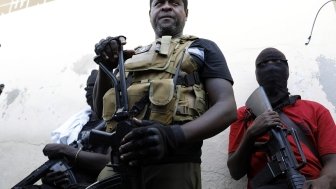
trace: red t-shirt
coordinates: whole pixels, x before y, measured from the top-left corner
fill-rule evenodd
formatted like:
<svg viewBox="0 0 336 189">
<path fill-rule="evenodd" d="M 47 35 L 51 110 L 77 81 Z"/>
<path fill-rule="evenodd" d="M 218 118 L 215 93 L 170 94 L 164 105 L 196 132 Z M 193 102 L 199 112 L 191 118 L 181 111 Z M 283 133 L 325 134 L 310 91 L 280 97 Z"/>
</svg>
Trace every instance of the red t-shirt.
<svg viewBox="0 0 336 189">
<path fill-rule="evenodd" d="M 321 156 L 329 154 L 336 154 L 336 128 L 335 123 L 329 111 L 325 107 L 318 103 L 306 100 L 302 100 L 298 99 L 295 104 L 284 107 L 282 111 L 295 123 L 308 132 L 308 139 L 313 141 L 320 155 Z M 247 111 L 245 106 L 238 108 L 238 119 L 230 127 L 229 143 L 228 152 L 230 154 L 236 151 L 243 136 L 247 128 L 252 125 L 253 120 L 249 121 L 244 126 L 244 119 L 246 116 Z M 320 162 L 304 143 L 300 142 L 307 160 L 307 164 L 299 171 L 308 179 L 314 179 L 318 177 L 322 166 Z M 257 173 L 263 169 L 267 162 L 266 154 L 262 152 L 257 152 L 252 155 L 249 172 L 246 174 L 249 180 L 254 177 Z M 288 135 L 288 140 L 298 161 L 300 160 L 300 156 L 292 137 Z M 268 136 L 259 137 L 257 141 L 264 142 L 268 140 Z"/>
</svg>

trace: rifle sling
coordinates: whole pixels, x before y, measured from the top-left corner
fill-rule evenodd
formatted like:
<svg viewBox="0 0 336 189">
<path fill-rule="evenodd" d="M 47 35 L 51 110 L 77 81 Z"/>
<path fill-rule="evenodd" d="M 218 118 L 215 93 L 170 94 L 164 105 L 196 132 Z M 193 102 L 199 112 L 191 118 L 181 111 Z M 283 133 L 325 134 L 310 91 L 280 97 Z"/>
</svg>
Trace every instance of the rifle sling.
<svg viewBox="0 0 336 189">
<path fill-rule="evenodd" d="M 275 178 L 283 173 L 277 162 L 271 161 L 266 164 L 266 165 L 262 170 L 251 179 L 251 187 L 252 189 L 256 189 L 269 183 Z"/>
<path fill-rule="evenodd" d="M 308 139 L 301 127 L 294 123 L 286 114 L 281 111 L 279 113 L 280 118 L 283 122 L 288 128 L 292 128 L 296 130 L 300 141 L 304 143 L 310 150 L 315 156 L 316 157 L 320 160 L 320 157 L 318 152 L 315 146 L 312 142 L 312 141 Z"/>
</svg>

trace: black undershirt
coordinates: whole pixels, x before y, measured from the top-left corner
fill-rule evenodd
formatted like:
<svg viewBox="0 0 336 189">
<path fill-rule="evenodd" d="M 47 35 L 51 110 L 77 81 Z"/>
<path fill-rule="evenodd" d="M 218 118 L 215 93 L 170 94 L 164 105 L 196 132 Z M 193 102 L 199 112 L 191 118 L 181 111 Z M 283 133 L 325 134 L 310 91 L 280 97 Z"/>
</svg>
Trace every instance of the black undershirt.
<svg viewBox="0 0 336 189">
<path fill-rule="evenodd" d="M 199 38 L 192 43 L 189 48 L 199 48 L 199 49 L 204 51 L 204 60 L 203 64 L 200 69 L 199 73 L 201 78 L 220 78 L 228 80 L 231 84 L 233 84 L 233 80 L 226 61 L 224 56 L 222 52 L 216 44 L 212 41 L 205 39 Z M 195 57 L 193 58 L 197 59 L 199 58 Z"/>
<path fill-rule="evenodd" d="M 198 57 L 191 55 L 200 66 L 199 74 L 202 80 L 210 78 L 220 78 L 224 79 L 228 81 L 233 85 L 233 80 L 230 72 L 227 65 L 225 58 L 223 54 L 217 45 L 212 41 L 205 39 L 196 39 L 188 48 L 198 48 L 204 52 L 204 62 Z M 185 145 L 184 147 L 177 150 L 172 154 L 164 158 L 160 163 L 172 163 L 186 162 L 201 163 L 201 155 L 202 153 L 201 148 L 204 141 L 199 141 L 201 142 L 197 142 Z"/>
</svg>

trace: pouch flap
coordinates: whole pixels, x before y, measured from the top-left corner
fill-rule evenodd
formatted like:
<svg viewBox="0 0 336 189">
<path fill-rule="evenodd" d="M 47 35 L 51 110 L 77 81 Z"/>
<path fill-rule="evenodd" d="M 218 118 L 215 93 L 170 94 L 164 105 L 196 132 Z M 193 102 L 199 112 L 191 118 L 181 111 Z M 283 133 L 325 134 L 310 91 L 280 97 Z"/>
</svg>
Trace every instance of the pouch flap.
<svg viewBox="0 0 336 189">
<path fill-rule="evenodd" d="M 159 53 L 162 55 L 167 55 L 169 54 L 169 50 L 171 42 L 172 36 L 162 36 L 161 41 L 160 50 L 159 48 Z"/>
<path fill-rule="evenodd" d="M 174 95 L 174 84 L 173 79 L 163 79 L 159 80 L 155 80 L 151 81 L 150 88 L 149 98 L 152 104 L 160 106 L 167 105 L 172 99 Z"/>
</svg>

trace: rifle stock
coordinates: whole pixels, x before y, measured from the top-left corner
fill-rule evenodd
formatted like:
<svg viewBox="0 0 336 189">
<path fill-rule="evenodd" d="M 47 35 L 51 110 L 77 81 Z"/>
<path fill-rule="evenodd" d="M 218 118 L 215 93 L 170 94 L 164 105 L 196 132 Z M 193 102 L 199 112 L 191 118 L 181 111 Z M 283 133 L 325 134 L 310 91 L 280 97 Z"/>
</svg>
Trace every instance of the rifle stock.
<svg viewBox="0 0 336 189">
<path fill-rule="evenodd" d="M 253 189 L 263 186 L 268 184 L 275 179 L 280 178 L 278 177 L 283 176 L 287 179 L 288 188 L 293 189 L 302 189 L 306 179 L 298 170 L 306 163 L 306 159 L 304 155 L 295 130 L 292 128 L 289 132 L 285 129 L 279 126 L 277 126 L 269 131 L 270 139 L 265 145 L 269 161 L 268 161 L 266 166 L 251 180 L 251 184 Z M 245 104 L 247 108 L 251 110 L 254 115 L 257 116 L 268 110 L 272 110 L 272 107 L 264 90 L 261 86 L 252 93 L 248 99 Z M 288 134 L 292 135 L 300 153 L 302 162 L 300 165 L 298 163 L 289 143 L 287 139 Z"/>
</svg>

